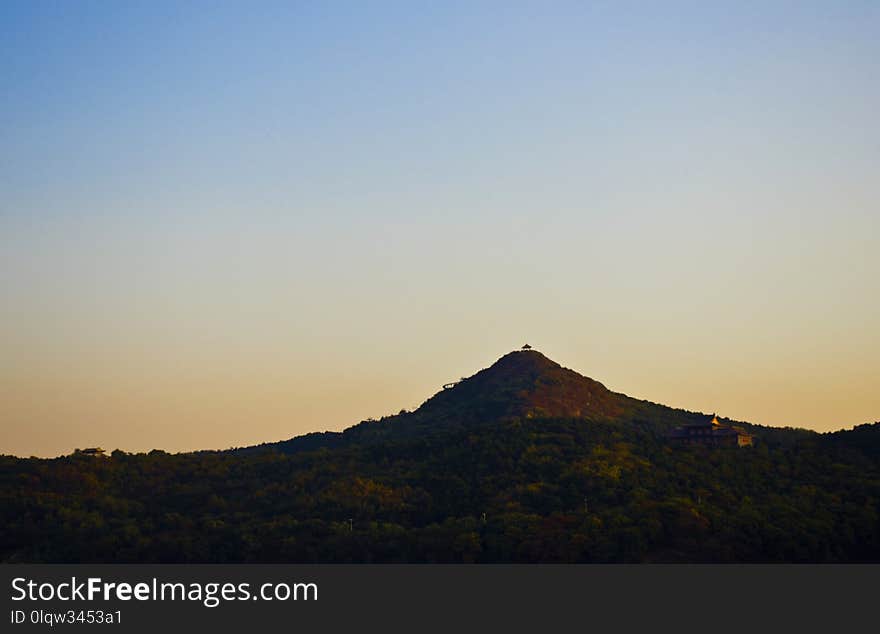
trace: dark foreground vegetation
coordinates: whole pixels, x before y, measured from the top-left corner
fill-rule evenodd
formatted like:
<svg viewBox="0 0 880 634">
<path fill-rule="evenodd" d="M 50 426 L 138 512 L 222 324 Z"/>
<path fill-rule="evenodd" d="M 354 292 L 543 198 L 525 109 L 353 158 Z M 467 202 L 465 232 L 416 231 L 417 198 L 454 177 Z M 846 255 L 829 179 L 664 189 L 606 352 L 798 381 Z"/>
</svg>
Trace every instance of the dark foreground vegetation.
<svg viewBox="0 0 880 634">
<path fill-rule="evenodd" d="M 877 460 L 835 438 L 794 432 L 750 449 L 673 448 L 646 430 L 606 423 L 553 419 L 501 423 L 419 440 L 286 455 L 278 452 L 126 455 L 115 451 L 110 458 L 71 457 L 52 460 L 0 459 L 0 556 L 5 561 L 85 562 L 292 561 L 300 562 L 493 561 L 563 562 L 694 561 L 880 561 L 880 471 Z"/>
</svg>

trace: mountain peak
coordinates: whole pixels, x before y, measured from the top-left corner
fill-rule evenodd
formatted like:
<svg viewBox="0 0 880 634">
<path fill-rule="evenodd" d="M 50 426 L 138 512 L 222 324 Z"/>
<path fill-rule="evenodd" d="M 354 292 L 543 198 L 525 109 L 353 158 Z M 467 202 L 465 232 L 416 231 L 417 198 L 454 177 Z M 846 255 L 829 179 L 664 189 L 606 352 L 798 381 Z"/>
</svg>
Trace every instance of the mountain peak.
<svg viewBox="0 0 880 634">
<path fill-rule="evenodd" d="M 500 366 L 506 366 L 524 368 L 531 366 L 538 368 L 551 368 L 549 367 L 561 368 L 559 364 L 553 361 L 540 352 L 531 348 L 525 349 L 515 350 L 504 355 L 497 360 L 490 368 L 494 368 Z"/>
<path fill-rule="evenodd" d="M 507 353 L 489 367 L 459 382 L 451 384 L 424 403 L 415 413 L 436 420 L 454 419 L 463 422 L 497 419 L 507 417 L 543 418 L 548 417 L 570 417 L 615 418 L 623 412 L 627 397 L 610 391 L 600 383 L 564 367 L 534 349 L 523 349 Z"/>
</svg>

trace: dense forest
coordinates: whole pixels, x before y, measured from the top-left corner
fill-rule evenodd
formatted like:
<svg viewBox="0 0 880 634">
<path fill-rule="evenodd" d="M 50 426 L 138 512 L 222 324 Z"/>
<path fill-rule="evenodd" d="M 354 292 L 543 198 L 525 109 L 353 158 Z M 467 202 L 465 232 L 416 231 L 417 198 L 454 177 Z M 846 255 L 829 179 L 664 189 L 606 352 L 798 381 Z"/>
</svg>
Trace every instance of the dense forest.
<svg viewBox="0 0 880 634">
<path fill-rule="evenodd" d="M 666 438 L 672 426 L 704 417 L 618 395 L 534 352 L 509 354 L 491 367 L 428 400 L 419 410 L 357 425 L 342 433 L 315 434 L 276 444 L 221 452 L 127 454 L 117 450 L 107 457 L 73 455 L 50 460 L 0 457 L 0 562 L 880 562 L 880 423 L 831 434 L 748 425 L 757 442 L 750 448 L 675 447 Z"/>
</svg>

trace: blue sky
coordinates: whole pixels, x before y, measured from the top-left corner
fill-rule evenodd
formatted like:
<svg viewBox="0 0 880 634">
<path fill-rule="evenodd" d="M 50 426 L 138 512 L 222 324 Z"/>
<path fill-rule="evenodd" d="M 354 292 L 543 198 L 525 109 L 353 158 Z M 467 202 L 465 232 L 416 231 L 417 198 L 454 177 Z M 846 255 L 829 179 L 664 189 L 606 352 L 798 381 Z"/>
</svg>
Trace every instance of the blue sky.
<svg viewBox="0 0 880 634">
<path fill-rule="evenodd" d="M 558 361 L 635 396 L 763 423 L 830 429 L 880 418 L 877 256 L 880 81 L 880 6 L 873 2 L 575 3 L 218 3 L 4 2 L 0 8 L 0 284 L 7 308 L 0 317 L 2 426 L 18 429 L 3 451 L 39 454 L 94 443 L 132 449 L 222 447 L 347 426 L 361 419 L 416 405 L 449 379 L 469 374 L 527 340 Z"/>
</svg>

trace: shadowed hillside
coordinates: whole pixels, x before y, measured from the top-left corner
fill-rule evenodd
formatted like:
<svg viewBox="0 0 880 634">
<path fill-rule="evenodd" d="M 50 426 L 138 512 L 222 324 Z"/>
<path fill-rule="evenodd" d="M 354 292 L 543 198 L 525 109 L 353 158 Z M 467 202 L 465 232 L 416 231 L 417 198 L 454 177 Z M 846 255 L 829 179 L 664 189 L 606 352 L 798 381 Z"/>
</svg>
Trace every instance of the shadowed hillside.
<svg viewBox="0 0 880 634">
<path fill-rule="evenodd" d="M 535 350 L 510 352 L 491 366 L 437 394 L 424 403 L 415 413 L 417 417 L 433 420 L 438 425 L 447 421 L 472 422 L 495 420 L 508 417 L 541 418 L 562 417 L 584 417 L 614 419 L 633 407 L 630 398 L 611 392 L 600 383 L 561 366 Z"/>
<path fill-rule="evenodd" d="M 664 434 L 674 426 L 699 421 L 706 415 L 666 407 L 610 391 L 601 383 L 562 366 L 534 350 L 509 352 L 491 366 L 440 391 L 414 411 L 386 417 L 378 421 L 366 421 L 340 432 L 312 433 L 286 441 L 261 446 L 287 452 L 400 439 L 470 427 L 511 419 L 577 418 L 599 422 L 619 421 L 640 425 Z M 249 448 L 242 451 L 252 451 L 260 448 Z"/>
</svg>

